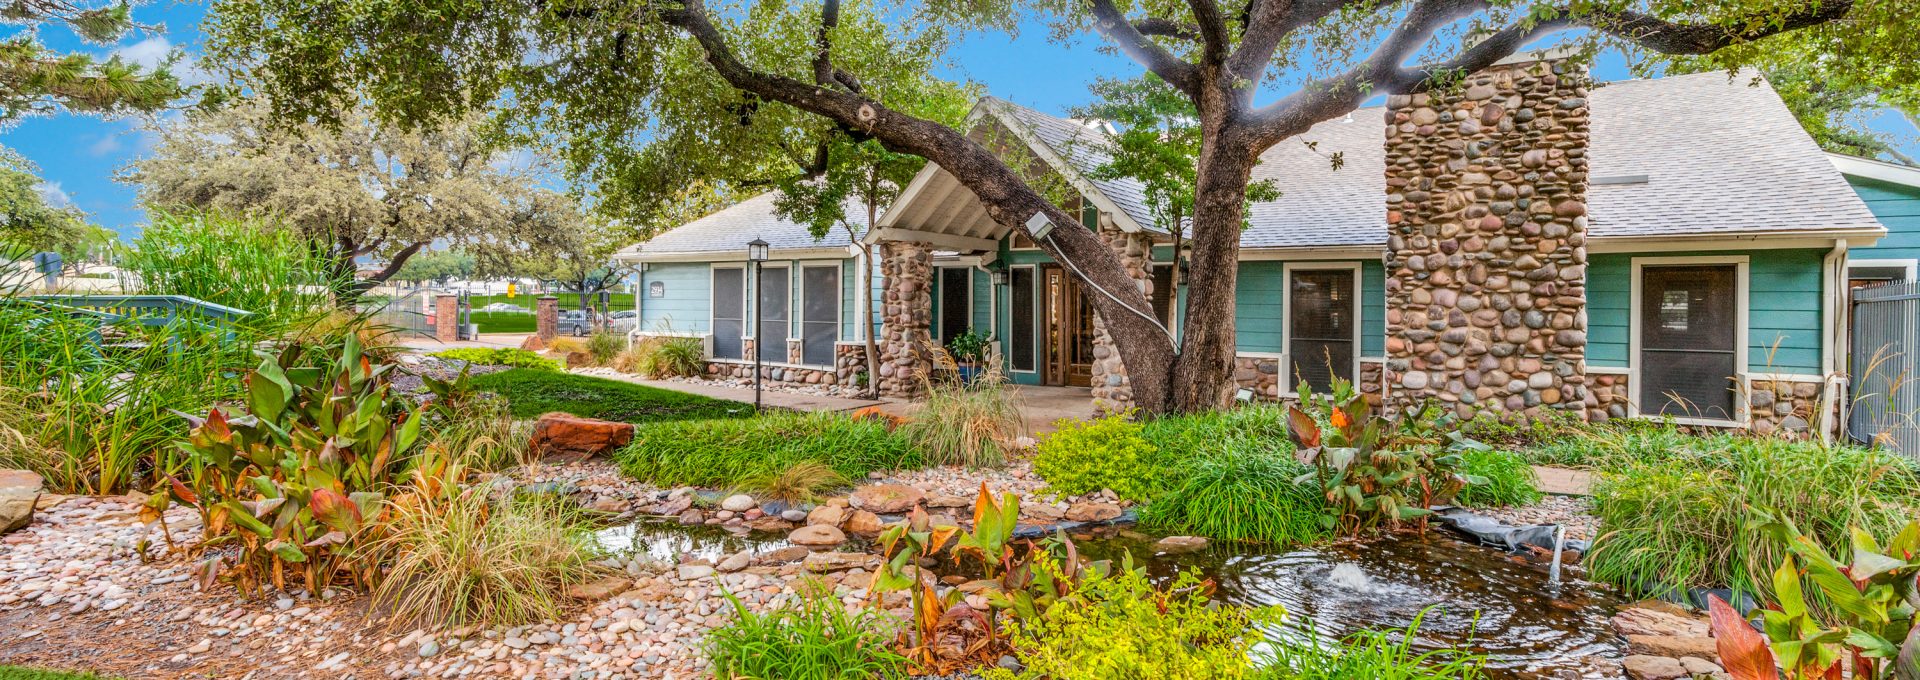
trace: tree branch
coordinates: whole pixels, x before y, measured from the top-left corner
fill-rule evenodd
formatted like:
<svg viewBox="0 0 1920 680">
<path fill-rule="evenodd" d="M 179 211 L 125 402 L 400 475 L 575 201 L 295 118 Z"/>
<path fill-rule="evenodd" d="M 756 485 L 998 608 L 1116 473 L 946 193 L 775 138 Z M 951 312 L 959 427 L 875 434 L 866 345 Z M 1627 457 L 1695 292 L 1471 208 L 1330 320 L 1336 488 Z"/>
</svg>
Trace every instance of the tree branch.
<svg viewBox="0 0 1920 680">
<path fill-rule="evenodd" d="M 374 284 L 383 283 L 400 270 L 406 261 L 429 243 L 429 241 L 419 241 L 410 244 L 395 254 L 386 266 L 369 277 L 367 281 Z"/>
<path fill-rule="evenodd" d="M 1162 79 L 1191 97 L 1197 96 L 1196 68 L 1191 64 L 1175 56 L 1136 29 L 1110 0 L 1091 0 L 1095 20 L 1094 26 L 1097 31 L 1114 43 L 1133 60 L 1152 71 Z"/>
<path fill-rule="evenodd" d="M 1149 17 L 1131 23 L 1135 30 L 1144 36 L 1163 37 L 1195 42 L 1199 42 L 1201 38 L 1198 28 L 1194 25 L 1163 18 Z"/>
<path fill-rule="evenodd" d="M 1782 33 L 1834 21 L 1845 17 L 1854 6 L 1854 0 L 1816 0 L 1803 9 L 1782 15 L 1766 14 L 1754 15 L 1730 24 L 1709 23 L 1705 24 L 1670 22 L 1643 13 L 1628 11 L 1596 14 L 1587 18 L 1575 18 L 1578 22 L 1665 54 L 1686 55 L 1707 54 L 1737 43 L 1749 42 Z M 1731 30 L 1728 25 L 1743 25 L 1753 27 L 1740 30 Z"/>
<path fill-rule="evenodd" d="M 1231 39 L 1227 34 L 1226 20 L 1215 0 L 1187 0 L 1188 5 L 1196 17 L 1202 45 L 1202 63 L 1212 65 L 1225 64 Z"/>
<path fill-rule="evenodd" d="M 1280 43 L 1291 31 L 1286 25 L 1294 10 L 1296 0 L 1250 0 L 1240 45 L 1226 61 L 1227 76 L 1236 80 L 1233 85 L 1239 93 L 1238 101 L 1241 108 L 1249 106 L 1267 67 Z"/>
</svg>

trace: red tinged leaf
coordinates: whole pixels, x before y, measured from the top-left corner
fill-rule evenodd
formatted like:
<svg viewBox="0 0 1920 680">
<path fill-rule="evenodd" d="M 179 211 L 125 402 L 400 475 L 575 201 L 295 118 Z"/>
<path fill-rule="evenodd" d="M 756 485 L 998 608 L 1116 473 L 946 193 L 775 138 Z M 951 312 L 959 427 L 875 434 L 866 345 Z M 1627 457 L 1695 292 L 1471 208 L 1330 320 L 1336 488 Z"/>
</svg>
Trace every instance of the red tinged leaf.
<svg viewBox="0 0 1920 680">
<path fill-rule="evenodd" d="M 214 437 L 216 441 L 225 442 L 231 438 L 231 431 L 226 417 L 221 409 L 216 407 L 209 410 L 209 415 L 202 426 L 203 430 Z"/>
<path fill-rule="evenodd" d="M 1745 618 L 1718 596 L 1709 595 L 1709 608 L 1711 627 L 1722 666 L 1733 680 L 1775 680 L 1779 677 L 1774 656 L 1765 637 L 1751 627 Z"/>
<path fill-rule="evenodd" d="M 1321 432 L 1318 423 L 1309 415 L 1297 407 L 1290 405 L 1288 409 L 1288 433 L 1297 448 L 1304 449 L 1320 447 L 1321 439 Z"/>
<path fill-rule="evenodd" d="M 362 519 L 359 508 L 346 496 L 329 488 L 322 487 L 313 490 L 309 502 L 309 507 L 314 517 L 332 529 L 350 534 L 356 530 Z"/>
<path fill-rule="evenodd" d="M 175 498 L 181 502 L 188 505 L 197 506 L 199 502 L 197 495 L 193 491 L 171 475 L 167 475 L 166 478 L 170 485 L 171 490 Z"/>
</svg>

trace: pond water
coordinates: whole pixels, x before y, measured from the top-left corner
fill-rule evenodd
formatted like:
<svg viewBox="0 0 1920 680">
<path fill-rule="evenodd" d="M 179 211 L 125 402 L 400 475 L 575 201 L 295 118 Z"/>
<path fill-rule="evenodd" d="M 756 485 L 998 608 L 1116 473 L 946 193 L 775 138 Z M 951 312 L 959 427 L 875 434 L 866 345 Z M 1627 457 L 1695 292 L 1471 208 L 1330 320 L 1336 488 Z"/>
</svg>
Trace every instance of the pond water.
<svg viewBox="0 0 1920 680">
<path fill-rule="evenodd" d="M 1496 679 L 1618 678 L 1625 647 L 1606 622 L 1621 603 L 1601 587 L 1570 578 L 1557 589 L 1548 587 L 1546 566 L 1515 563 L 1501 552 L 1461 541 L 1442 530 L 1431 530 L 1426 537 L 1408 536 L 1284 551 L 1252 546 L 1220 543 L 1186 554 L 1158 554 L 1151 544 L 1158 538 L 1124 527 L 1105 527 L 1073 534 L 1082 555 L 1115 561 L 1128 552 L 1156 578 L 1169 578 L 1180 570 L 1194 569 L 1217 583 L 1215 599 L 1227 603 L 1258 606 L 1281 605 L 1287 612 L 1287 625 L 1275 635 L 1305 635 L 1307 630 L 1330 639 L 1364 628 L 1403 628 L 1426 612 L 1414 646 L 1425 649 L 1462 644 L 1488 656 L 1490 675 Z M 602 545 L 618 553 L 674 562 L 683 553 L 715 560 L 741 550 L 767 551 L 792 545 L 775 535 L 740 535 L 716 527 L 644 522 L 607 528 L 600 533 Z"/>
</svg>

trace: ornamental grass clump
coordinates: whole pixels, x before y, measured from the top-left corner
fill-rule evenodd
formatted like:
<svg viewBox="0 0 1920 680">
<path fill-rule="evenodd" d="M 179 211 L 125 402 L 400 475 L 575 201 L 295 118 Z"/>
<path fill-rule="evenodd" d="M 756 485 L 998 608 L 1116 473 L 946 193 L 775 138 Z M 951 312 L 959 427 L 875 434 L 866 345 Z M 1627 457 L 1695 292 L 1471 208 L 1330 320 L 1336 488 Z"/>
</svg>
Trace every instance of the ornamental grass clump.
<svg viewBox="0 0 1920 680">
<path fill-rule="evenodd" d="M 631 371 L 654 378 L 689 377 L 701 375 L 705 370 L 704 345 L 700 338 L 658 336 L 645 339 L 628 350 L 633 355 Z"/>
<path fill-rule="evenodd" d="M 707 632 L 701 644 L 717 680 L 866 680 L 905 677 L 906 659 L 889 648 L 895 626 L 892 620 L 869 608 L 847 609 L 824 583 L 809 579 L 797 584 L 795 598 L 765 613 L 757 615 L 730 593 L 726 594 L 736 617 L 727 625 Z"/>
<path fill-rule="evenodd" d="M 622 352 L 627 349 L 627 340 L 625 334 L 602 330 L 594 332 L 589 338 L 586 344 L 586 350 L 590 355 L 595 365 L 608 365 Z"/>
<path fill-rule="evenodd" d="M 818 461 L 804 460 L 794 463 L 778 473 L 762 473 L 743 480 L 736 488 L 741 492 L 750 494 L 761 500 L 776 501 L 792 506 L 813 503 L 828 492 L 849 487 L 851 483 L 846 476 Z"/>
<path fill-rule="evenodd" d="M 1829 552 L 1844 553 L 1849 550 L 1849 526 L 1885 541 L 1912 517 L 1920 494 L 1920 477 L 1911 464 L 1882 451 L 1723 434 L 1710 437 L 1684 439 L 1662 454 L 1628 462 L 1604 474 L 1594 488 L 1594 511 L 1601 521 L 1600 534 L 1584 561 L 1592 578 L 1619 585 L 1635 596 L 1671 594 L 1692 587 L 1728 587 L 1763 601 L 1772 601 L 1771 574 L 1787 553 L 1779 541 L 1757 529 L 1762 518 L 1754 508 L 1777 508 L 1778 520 L 1798 527 L 1815 543 Z"/>
<path fill-rule="evenodd" d="M 631 445 L 619 453 L 616 459 L 627 476 L 660 485 L 729 488 L 744 480 L 781 473 L 801 462 L 815 462 L 848 479 L 863 479 L 871 471 L 925 468 L 925 458 L 903 437 L 888 430 L 886 424 L 872 420 L 856 420 L 839 413 L 770 413 L 748 418 L 668 421 L 638 426 Z"/>
<path fill-rule="evenodd" d="M 1261 680 L 1480 680 L 1486 677 L 1486 657 L 1463 647 L 1420 651 L 1413 646 L 1420 638 L 1420 628 L 1429 610 L 1424 610 L 1404 629 L 1359 631 L 1335 642 L 1324 641 L 1309 621 L 1306 629 L 1298 634 L 1274 640 L 1261 654 L 1266 664 L 1256 677 Z"/>
<path fill-rule="evenodd" d="M 1008 382 L 997 363 L 993 361 L 970 380 L 926 381 L 927 396 L 920 409 L 899 431 L 914 443 L 932 464 L 965 466 L 970 468 L 997 467 L 1004 463 L 1013 441 L 1023 433 L 1024 421 L 1020 414 L 1017 392 Z"/>
<path fill-rule="evenodd" d="M 434 501 L 395 505 L 387 514 L 384 537 L 369 548 L 388 562 L 386 573 L 373 593 L 375 603 L 411 625 L 452 627 L 469 624 L 512 626 L 562 618 L 569 606 L 569 588 L 598 578 L 606 569 L 595 562 L 600 557 L 580 511 L 557 499 L 533 495 L 493 501 L 481 487 Z"/>
<path fill-rule="evenodd" d="M 1324 509 L 1325 501 L 1312 484 L 1296 481 L 1310 470 L 1286 454 L 1277 455 L 1254 452 L 1229 452 L 1195 458 L 1184 463 L 1175 483 L 1141 510 L 1140 521 L 1145 528 L 1170 533 L 1205 536 L 1213 539 L 1284 546 L 1321 542 L 1333 537 L 1333 522 Z"/>
<path fill-rule="evenodd" d="M 1475 484 L 1466 485 L 1454 498 L 1455 504 L 1472 507 L 1511 507 L 1531 505 L 1540 501 L 1544 495 L 1536 488 L 1537 479 L 1531 465 L 1516 454 L 1490 449 L 1470 449 L 1462 451 L 1462 473 L 1476 480 Z"/>
</svg>

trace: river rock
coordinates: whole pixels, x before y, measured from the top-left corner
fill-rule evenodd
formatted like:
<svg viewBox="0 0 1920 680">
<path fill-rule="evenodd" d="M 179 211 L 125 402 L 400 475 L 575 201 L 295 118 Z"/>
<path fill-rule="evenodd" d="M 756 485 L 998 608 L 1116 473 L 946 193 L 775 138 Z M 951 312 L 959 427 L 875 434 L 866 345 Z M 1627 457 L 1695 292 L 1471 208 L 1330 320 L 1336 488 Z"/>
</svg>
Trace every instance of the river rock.
<svg viewBox="0 0 1920 680">
<path fill-rule="evenodd" d="M 781 519 L 797 524 L 804 523 L 807 519 L 808 515 L 805 511 L 797 509 L 788 509 L 778 514 Z"/>
<path fill-rule="evenodd" d="M 856 510 L 846 519 L 845 530 L 856 535 L 876 535 L 884 529 L 885 525 L 875 513 L 864 510 Z"/>
<path fill-rule="evenodd" d="M 1653 656 L 1675 657 L 1694 656 L 1705 658 L 1717 658 L 1717 646 L 1712 638 L 1706 637 L 1663 635 L 1626 635 L 1629 653 Z"/>
<path fill-rule="evenodd" d="M 846 518 L 846 511 L 842 508 L 829 505 L 823 505 L 816 508 L 805 517 L 806 524 L 811 525 L 839 526 Z"/>
<path fill-rule="evenodd" d="M 931 498 L 926 501 L 927 508 L 970 508 L 972 501 L 964 497 L 949 495 L 939 495 Z"/>
<path fill-rule="evenodd" d="M 529 447 L 538 455 L 585 457 L 600 455 L 629 444 L 633 439 L 634 425 L 580 417 L 568 413 L 545 413 L 536 421 Z"/>
<path fill-rule="evenodd" d="M 1070 506 L 1064 515 L 1068 520 L 1078 522 L 1092 522 L 1105 521 L 1117 518 L 1123 514 L 1123 510 L 1119 506 L 1109 503 L 1081 503 Z"/>
<path fill-rule="evenodd" d="M 717 570 L 724 573 L 731 573 L 740 571 L 746 568 L 750 563 L 753 555 L 748 551 L 740 551 L 722 560 L 716 567 Z"/>
<path fill-rule="evenodd" d="M 754 508 L 756 504 L 754 500 L 751 496 L 744 494 L 736 494 L 724 498 L 720 503 L 721 509 L 733 512 L 745 512 Z"/>
<path fill-rule="evenodd" d="M 576 599 L 591 601 L 601 601 L 626 590 L 632 583 L 631 579 L 615 576 L 611 576 L 584 583 L 575 585 L 568 589 L 569 595 Z"/>
<path fill-rule="evenodd" d="M 1630 655 L 1623 662 L 1623 669 L 1628 677 L 1634 680 L 1674 680 L 1691 676 L 1686 668 L 1676 659 L 1662 656 Z"/>
<path fill-rule="evenodd" d="M 677 575 L 680 580 L 691 581 L 711 577 L 716 571 L 714 567 L 706 565 L 692 564 L 684 564 L 677 567 Z"/>
<path fill-rule="evenodd" d="M 858 488 L 851 496 L 849 502 L 855 508 L 879 514 L 893 514 L 906 512 L 911 509 L 924 498 L 924 493 L 917 488 L 896 484 L 878 484 Z"/>
<path fill-rule="evenodd" d="M 761 564 L 783 564 L 802 560 L 813 552 L 803 546 L 787 546 L 766 552 L 756 557 L 755 561 Z"/>
<path fill-rule="evenodd" d="M 1209 542 L 1207 538 L 1194 536 L 1170 536 L 1161 539 L 1155 543 L 1155 548 L 1161 551 L 1169 553 L 1181 553 L 1195 551 L 1206 547 Z"/>
<path fill-rule="evenodd" d="M 1704 637 L 1709 635 L 1709 624 L 1705 621 L 1696 619 L 1673 612 L 1637 605 L 1615 615 L 1610 622 L 1615 631 L 1622 635 L 1659 636 L 1681 636 Z"/>
<path fill-rule="evenodd" d="M 801 564 L 807 572 L 822 573 L 860 568 L 869 569 L 880 566 L 881 558 L 877 555 L 865 553 L 821 552 L 809 554 Z"/>
<path fill-rule="evenodd" d="M 1065 517 L 1065 511 L 1055 505 L 1038 503 L 1029 505 L 1021 505 L 1021 515 L 1047 523 L 1056 522 Z"/>
<path fill-rule="evenodd" d="M 793 531 L 788 537 L 789 541 L 798 545 L 811 546 L 828 546 L 839 545 L 847 540 L 846 535 L 839 529 L 825 525 L 810 525 Z"/>
<path fill-rule="evenodd" d="M 43 481 L 39 474 L 24 470 L 6 469 L 0 471 L 0 534 L 5 534 L 24 527 L 31 522 L 36 504 L 43 489 Z"/>
</svg>

